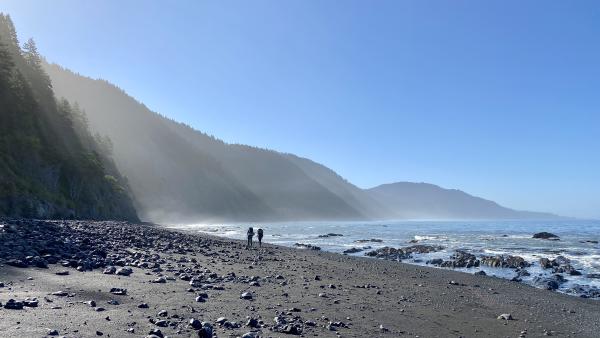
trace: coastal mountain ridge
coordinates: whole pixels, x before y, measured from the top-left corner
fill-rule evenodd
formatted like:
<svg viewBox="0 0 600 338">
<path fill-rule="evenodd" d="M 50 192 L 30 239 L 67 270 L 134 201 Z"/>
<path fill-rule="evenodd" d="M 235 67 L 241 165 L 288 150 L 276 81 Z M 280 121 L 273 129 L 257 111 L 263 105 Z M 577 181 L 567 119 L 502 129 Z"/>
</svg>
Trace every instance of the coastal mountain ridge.
<svg viewBox="0 0 600 338">
<path fill-rule="evenodd" d="M 366 190 L 373 198 L 381 203 L 389 206 L 394 213 L 393 218 L 408 219 L 525 219 L 548 219 L 559 218 L 559 216 L 547 213 L 516 210 L 504 207 L 495 202 L 471 195 L 456 189 L 447 189 L 428 183 L 398 182 L 397 183 L 385 184 Z"/>
<path fill-rule="evenodd" d="M 230 144 L 154 112 L 119 88 L 105 80 L 93 79 L 73 72 L 58 65 L 45 63 L 44 68 L 50 77 L 57 96 L 79 104 L 85 112 L 92 131 L 109 138 L 114 145 L 114 159 L 121 173 L 127 178 L 137 204 L 138 213 L 142 219 L 158 222 L 233 221 L 355 220 L 371 220 L 416 218 L 441 219 L 503 219 L 534 218 L 547 219 L 557 217 L 550 214 L 515 211 L 492 202 L 454 190 L 448 190 L 432 185 L 401 182 L 363 190 L 347 181 L 331 169 L 308 159 L 271 150 L 237 144 Z"/>
</svg>

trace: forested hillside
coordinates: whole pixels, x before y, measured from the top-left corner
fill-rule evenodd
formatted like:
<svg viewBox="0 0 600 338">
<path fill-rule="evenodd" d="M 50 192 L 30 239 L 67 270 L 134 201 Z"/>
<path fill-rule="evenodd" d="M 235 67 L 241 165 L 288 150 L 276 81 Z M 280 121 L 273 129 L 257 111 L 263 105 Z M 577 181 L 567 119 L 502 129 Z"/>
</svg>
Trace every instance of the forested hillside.
<svg viewBox="0 0 600 338">
<path fill-rule="evenodd" d="M 241 145 L 227 144 L 215 138 L 153 112 L 118 88 L 103 80 L 95 80 L 81 76 L 56 65 L 47 65 L 46 69 L 53 80 L 57 93 L 79 103 L 88 113 L 91 128 L 96 132 L 109 136 L 115 145 L 115 159 L 121 172 L 127 176 L 140 207 L 138 211 L 143 218 L 159 221 L 224 220 L 286 220 L 309 219 L 364 219 L 368 217 L 314 179 L 285 155 L 274 151 Z M 340 185 L 351 185 L 340 179 Z"/>
<path fill-rule="evenodd" d="M 33 40 L 29 40 L 20 47 L 15 28 L 9 16 L 0 13 L 0 216 L 46 218 L 122 219 L 137 220 L 136 212 L 128 192 L 127 183 L 120 175 L 110 157 L 111 144 L 108 140 L 90 135 L 85 114 L 79 107 L 64 100 L 56 100 L 50 79 L 42 67 L 42 59 Z"/>
</svg>

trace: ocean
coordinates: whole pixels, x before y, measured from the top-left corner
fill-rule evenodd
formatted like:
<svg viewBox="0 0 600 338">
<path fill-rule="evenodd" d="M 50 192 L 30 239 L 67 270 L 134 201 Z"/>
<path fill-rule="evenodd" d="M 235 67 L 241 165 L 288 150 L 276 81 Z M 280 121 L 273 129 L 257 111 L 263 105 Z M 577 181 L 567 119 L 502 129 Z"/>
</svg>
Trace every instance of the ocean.
<svg viewBox="0 0 600 338">
<path fill-rule="evenodd" d="M 337 222 L 303 222 L 224 224 L 203 224 L 169 225 L 174 228 L 207 233 L 218 236 L 245 240 L 247 228 L 251 226 L 255 229 L 262 228 L 265 233 L 264 242 L 285 246 L 294 247 L 296 243 L 315 245 L 326 251 L 340 253 L 353 247 L 365 250 L 350 255 L 364 256 L 366 252 L 385 247 L 401 248 L 417 244 L 443 246 L 442 250 L 432 253 L 414 254 L 412 258 L 401 260 L 405 263 L 428 266 L 427 261 L 438 258 L 446 260 L 457 250 L 463 250 L 477 256 L 506 255 L 520 256 L 533 265 L 526 268 L 530 276 L 520 276 L 521 282 L 535 286 L 540 278 L 552 277 L 552 269 L 543 269 L 539 262 L 540 258 L 556 259 L 560 255 L 570 260 L 570 265 L 582 274 L 579 275 L 562 274 L 567 281 L 562 281 L 557 291 L 579 296 L 590 290 L 599 289 L 597 294 L 600 295 L 600 221 L 584 220 L 544 221 L 519 221 L 515 220 L 487 221 L 420 221 Z M 455 270 L 471 273 L 483 270 L 487 275 L 510 279 L 517 275 L 516 269 L 482 266 L 469 268 L 455 268 Z M 561 240 L 555 241 L 532 238 L 533 234 L 544 231 L 558 235 Z M 373 242 L 357 242 L 372 239 L 378 240 Z M 336 236 L 323 236 L 328 234 L 336 234 Z"/>
</svg>

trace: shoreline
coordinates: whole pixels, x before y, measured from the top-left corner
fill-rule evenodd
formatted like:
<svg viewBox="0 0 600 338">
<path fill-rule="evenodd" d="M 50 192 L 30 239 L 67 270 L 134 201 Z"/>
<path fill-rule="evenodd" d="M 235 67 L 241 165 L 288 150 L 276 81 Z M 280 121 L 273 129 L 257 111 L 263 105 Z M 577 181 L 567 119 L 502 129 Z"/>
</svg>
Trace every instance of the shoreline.
<svg viewBox="0 0 600 338">
<path fill-rule="evenodd" d="M 62 221 L 0 220 L 3 225 L 0 235 L 0 283 L 0 302 L 4 306 L 11 297 L 18 301 L 36 297 L 39 305 L 21 310 L 1 309 L 0 336 L 40 337 L 54 330 L 68 337 L 95 337 L 100 335 L 115 337 L 144 337 L 157 328 L 165 336 L 199 337 L 210 326 L 217 337 L 290 337 L 294 335 L 328 337 L 534 337 L 547 335 L 567 337 L 596 337 L 600 329 L 600 307 L 596 301 L 544 290 L 498 278 L 364 257 L 349 256 L 322 251 L 302 250 L 266 244 L 261 250 L 245 250 L 243 241 L 144 224 L 116 222 Z M 7 266 L 7 258 L 34 252 L 47 263 L 24 255 L 28 268 Z M 133 270 L 128 276 L 102 273 L 109 266 Z M 110 294 L 110 288 L 126 288 L 126 295 Z M 198 323 L 189 323 L 190 318 L 207 323 L 198 330 Z M 501 314 L 511 314 L 512 320 L 497 319 Z M 249 291 L 251 300 L 241 295 Z M 149 308 L 140 307 L 144 302 Z"/>
<path fill-rule="evenodd" d="M 600 300 L 600 267 L 596 263 L 600 253 L 596 229 L 600 232 L 600 223 L 589 221 L 577 226 L 590 228 L 586 231 L 577 232 L 573 224 L 566 225 L 561 222 L 551 223 L 536 221 L 504 221 L 489 222 L 478 221 L 466 222 L 446 221 L 432 222 L 355 222 L 351 223 L 313 222 L 261 223 L 267 230 L 267 240 L 288 247 L 321 249 L 325 251 L 360 256 L 368 256 L 402 262 L 419 266 L 429 266 L 471 273 L 486 274 L 575 296 Z M 243 238 L 247 225 L 235 224 L 220 224 L 216 225 L 172 225 L 171 228 L 220 236 L 224 238 Z M 560 233 L 560 240 L 537 239 L 532 236 L 539 232 L 543 233 L 548 230 Z"/>
</svg>

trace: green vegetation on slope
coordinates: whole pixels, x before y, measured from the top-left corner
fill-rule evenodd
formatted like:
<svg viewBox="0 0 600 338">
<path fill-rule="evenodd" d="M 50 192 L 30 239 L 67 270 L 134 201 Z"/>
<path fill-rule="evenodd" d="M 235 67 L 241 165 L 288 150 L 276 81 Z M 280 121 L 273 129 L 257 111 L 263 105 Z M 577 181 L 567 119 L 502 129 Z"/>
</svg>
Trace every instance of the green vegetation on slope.
<svg viewBox="0 0 600 338">
<path fill-rule="evenodd" d="M 0 14 L 0 216 L 44 218 L 126 219 L 136 220 L 137 216 L 128 192 L 127 184 L 117 171 L 110 157 L 110 142 L 90 135 L 84 113 L 77 107 L 64 100 L 56 101 L 50 79 L 42 68 L 42 60 L 32 39 L 20 48 L 14 26 L 9 16 Z"/>
</svg>

